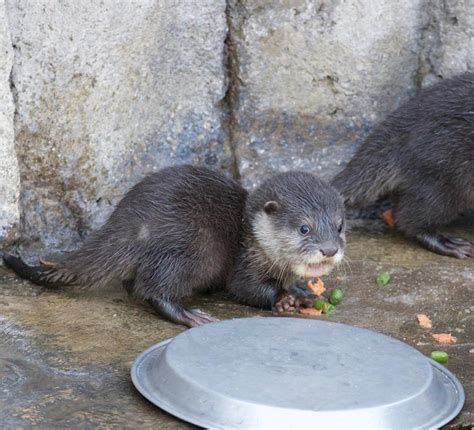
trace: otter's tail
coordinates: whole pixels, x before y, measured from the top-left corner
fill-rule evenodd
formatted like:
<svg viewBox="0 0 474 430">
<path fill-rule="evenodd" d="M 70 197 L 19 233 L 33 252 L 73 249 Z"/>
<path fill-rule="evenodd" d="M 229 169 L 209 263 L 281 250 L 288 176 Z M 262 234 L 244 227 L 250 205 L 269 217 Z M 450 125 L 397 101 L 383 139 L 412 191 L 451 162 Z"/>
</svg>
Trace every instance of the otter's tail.
<svg viewBox="0 0 474 430">
<path fill-rule="evenodd" d="M 50 287 L 56 287 L 62 285 L 74 285 L 76 280 L 76 275 L 69 273 L 63 269 L 54 267 L 32 266 L 27 265 L 22 259 L 8 254 L 3 254 L 3 260 L 5 265 L 11 269 L 21 277 L 38 285 Z"/>
<path fill-rule="evenodd" d="M 400 179 L 399 168 L 393 161 L 388 153 L 385 159 L 383 154 L 378 154 L 374 151 L 370 151 L 370 146 L 363 145 L 344 169 L 332 180 L 332 184 L 342 195 L 348 208 L 364 208 L 374 203 L 378 200 L 388 195 L 398 187 Z"/>
</svg>

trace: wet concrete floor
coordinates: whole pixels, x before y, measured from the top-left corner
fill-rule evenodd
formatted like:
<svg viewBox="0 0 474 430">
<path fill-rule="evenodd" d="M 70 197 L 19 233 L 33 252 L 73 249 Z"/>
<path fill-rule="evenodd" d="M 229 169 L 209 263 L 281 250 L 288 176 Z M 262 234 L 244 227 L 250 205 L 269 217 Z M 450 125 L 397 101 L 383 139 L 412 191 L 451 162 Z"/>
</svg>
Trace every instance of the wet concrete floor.
<svg viewBox="0 0 474 430">
<path fill-rule="evenodd" d="M 165 321 L 156 316 L 148 305 L 134 301 L 121 289 L 83 292 L 63 290 L 49 291 L 19 279 L 0 265 L 0 428 L 106 428 L 135 429 L 142 428 L 181 429 L 193 427 L 153 407 L 135 391 L 129 376 L 130 364 L 140 352 L 158 341 L 177 335 L 183 328 Z M 472 428 L 474 424 L 474 353 L 468 352 L 474 348 L 474 259 L 458 260 L 433 254 L 391 232 L 371 226 L 356 227 L 348 236 L 347 264 L 343 265 L 325 280 L 330 289 L 336 285 L 344 290 L 346 298 L 331 315 L 317 317 L 373 329 L 405 341 L 427 355 L 433 350 L 446 350 L 451 356 L 446 366 L 460 378 L 466 393 L 466 402 L 463 411 L 447 428 Z M 221 294 L 197 296 L 191 304 L 207 311 L 221 319 L 270 314 L 266 312 L 232 303 Z M 435 333 L 452 333 L 459 340 L 454 346 L 438 346 L 429 335 Z M 422 329 L 416 322 L 417 313 L 426 313 L 433 322 L 433 330 Z M 388 271 L 393 278 L 384 288 L 376 286 L 375 279 L 380 271 Z M 473 242 L 474 234 L 471 227 L 458 232 Z"/>
</svg>

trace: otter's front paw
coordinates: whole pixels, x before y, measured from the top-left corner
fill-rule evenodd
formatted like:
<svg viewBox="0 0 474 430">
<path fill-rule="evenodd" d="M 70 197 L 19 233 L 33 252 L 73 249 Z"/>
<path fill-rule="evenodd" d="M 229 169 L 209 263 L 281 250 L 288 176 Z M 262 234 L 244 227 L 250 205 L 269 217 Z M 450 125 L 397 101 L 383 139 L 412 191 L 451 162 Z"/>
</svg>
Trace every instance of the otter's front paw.
<svg viewBox="0 0 474 430">
<path fill-rule="evenodd" d="M 313 300 L 305 294 L 300 294 L 296 295 L 287 293 L 283 293 L 274 305 L 272 310 L 274 314 L 279 314 L 287 312 L 292 312 L 297 310 L 302 307 L 306 308 L 313 306 Z"/>
</svg>

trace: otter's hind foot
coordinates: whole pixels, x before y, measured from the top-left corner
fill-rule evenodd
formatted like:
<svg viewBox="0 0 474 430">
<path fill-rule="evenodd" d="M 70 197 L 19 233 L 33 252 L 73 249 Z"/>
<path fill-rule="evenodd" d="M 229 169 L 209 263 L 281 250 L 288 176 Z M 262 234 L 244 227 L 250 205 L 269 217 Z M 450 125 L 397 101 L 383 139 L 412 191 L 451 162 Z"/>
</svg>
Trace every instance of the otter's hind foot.
<svg viewBox="0 0 474 430">
<path fill-rule="evenodd" d="M 188 327 L 193 327 L 217 321 L 219 320 L 198 309 L 187 309 L 178 304 L 162 299 L 150 299 L 149 302 L 160 315 L 173 322 L 184 325 Z"/>
<path fill-rule="evenodd" d="M 463 259 L 467 257 L 474 257 L 474 245 L 468 241 L 460 238 L 445 236 L 438 233 L 433 234 L 423 233 L 416 236 L 417 241 L 423 246 L 428 249 L 442 255 Z"/>
<path fill-rule="evenodd" d="M 195 325 L 200 325 L 208 323 L 215 322 L 219 321 L 220 320 L 199 309 L 185 309 L 185 313 L 192 319 L 198 323 Z"/>
</svg>

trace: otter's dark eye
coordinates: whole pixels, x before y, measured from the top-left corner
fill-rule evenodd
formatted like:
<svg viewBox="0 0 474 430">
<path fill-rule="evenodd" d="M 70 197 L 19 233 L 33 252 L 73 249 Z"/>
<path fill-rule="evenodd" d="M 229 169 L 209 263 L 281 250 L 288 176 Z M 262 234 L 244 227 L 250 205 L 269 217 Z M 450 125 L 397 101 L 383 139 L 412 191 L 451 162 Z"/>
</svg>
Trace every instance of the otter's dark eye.
<svg viewBox="0 0 474 430">
<path fill-rule="evenodd" d="M 338 233 L 341 233 L 343 228 L 343 223 L 341 223 L 338 228 Z"/>
<path fill-rule="evenodd" d="M 300 228 L 300 233 L 303 235 L 307 235 L 311 230 L 310 226 L 306 225 L 302 225 Z"/>
</svg>

